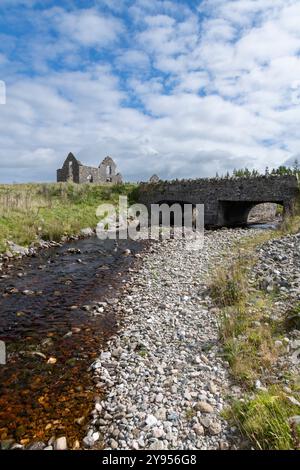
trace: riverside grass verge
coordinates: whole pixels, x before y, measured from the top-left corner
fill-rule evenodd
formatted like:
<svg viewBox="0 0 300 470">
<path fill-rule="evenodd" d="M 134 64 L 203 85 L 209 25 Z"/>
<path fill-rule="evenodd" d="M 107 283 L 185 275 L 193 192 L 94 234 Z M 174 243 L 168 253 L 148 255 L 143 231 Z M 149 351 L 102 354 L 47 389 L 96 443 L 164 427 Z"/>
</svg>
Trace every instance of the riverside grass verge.
<svg viewBox="0 0 300 470">
<path fill-rule="evenodd" d="M 283 381 L 275 386 L 270 383 L 265 390 L 257 390 L 255 385 L 275 363 L 281 351 L 276 347 L 275 340 L 282 340 L 282 334 L 288 328 L 287 320 L 282 324 L 282 329 L 273 323 L 270 315 L 277 299 L 276 295 L 261 291 L 259 287 L 250 282 L 250 273 L 258 259 L 254 250 L 266 241 L 299 232 L 300 228 L 300 217 L 296 215 L 285 220 L 278 230 L 266 232 L 242 241 L 235 248 L 235 261 L 228 266 L 223 266 L 218 269 L 211 282 L 210 291 L 212 297 L 220 312 L 220 339 L 223 344 L 224 358 L 228 361 L 234 381 L 240 386 L 244 393 L 244 398 L 232 401 L 231 405 L 224 413 L 224 417 L 234 424 L 253 446 L 258 449 L 267 450 L 300 449 L 300 424 L 289 421 L 295 415 L 300 416 L 300 407 L 291 402 L 291 395 L 299 390 L 299 379 L 293 376 L 291 389 L 288 393 Z M 287 319 L 293 323 L 298 322 L 300 308 L 298 303 L 287 315 Z"/>
<path fill-rule="evenodd" d="M 98 222 L 96 215 L 96 208 L 103 203 L 117 204 L 120 195 L 127 195 L 130 203 L 135 202 L 138 186 L 130 183 L 114 185 L 109 185 L 62 183 L 51 183 L 45 184 L 0 185 L 0 253 L 6 250 L 6 242 L 9 240 L 26 247 L 39 239 L 58 241 L 64 236 L 77 235 L 83 227 L 95 227 Z"/>
</svg>

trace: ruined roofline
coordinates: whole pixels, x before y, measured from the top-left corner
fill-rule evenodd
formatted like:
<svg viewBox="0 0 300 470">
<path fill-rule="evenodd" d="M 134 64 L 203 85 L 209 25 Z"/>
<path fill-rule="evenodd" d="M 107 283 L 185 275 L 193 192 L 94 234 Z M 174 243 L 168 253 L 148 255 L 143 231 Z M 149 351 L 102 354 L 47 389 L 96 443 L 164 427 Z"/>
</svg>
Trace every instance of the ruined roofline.
<svg viewBox="0 0 300 470">
<path fill-rule="evenodd" d="M 71 152 L 70 151 L 67 157 L 67 159 L 70 158 L 75 159 L 78 164 L 79 165 L 83 166 L 82 162 L 75 157 L 75 155 Z"/>
<path fill-rule="evenodd" d="M 114 159 L 108 155 L 100 162 L 98 167 L 96 166 L 90 165 L 86 165 L 79 160 L 78 159 L 74 154 L 73 152 L 69 152 L 67 158 L 73 158 L 78 164 L 79 165 L 84 166 L 89 168 L 93 168 L 95 169 L 100 168 L 101 165 L 106 164 L 112 163 L 112 164 L 116 165 L 116 163 Z"/>
<path fill-rule="evenodd" d="M 87 165 L 81 162 L 73 153 L 74 152 L 69 152 L 67 159 L 70 158 L 74 159 L 79 164 L 77 165 L 83 166 L 87 168 L 94 169 L 99 169 L 102 165 L 111 164 L 117 166 L 116 163 L 112 157 L 108 156 L 105 157 L 100 163 L 98 167 L 97 166 Z"/>
</svg>

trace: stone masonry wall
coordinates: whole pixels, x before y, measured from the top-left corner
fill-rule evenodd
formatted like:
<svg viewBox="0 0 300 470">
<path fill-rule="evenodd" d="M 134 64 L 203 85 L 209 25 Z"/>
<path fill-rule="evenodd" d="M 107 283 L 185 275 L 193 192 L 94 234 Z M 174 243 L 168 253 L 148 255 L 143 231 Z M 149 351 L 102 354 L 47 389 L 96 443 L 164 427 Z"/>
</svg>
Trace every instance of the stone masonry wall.
<svg viewBox="0 0 300 470">
<path fill-rule="evenodd" d="M 292 208 L 294 202 L 299 192 L 298 180 L 295 176 L 286 175 L 282 176 L 264 176 L 252 178 L 210 179 L 163 181 L 156 183 L 143 183 L 140 188 L 139 201 L 149 207 L 152 203 L 167 202 L 182 202 L 205 205 L 205 224 L 218 226 L 226 224 L 228 217 L 228 209 L 232 209 L 232 214 L 235 215 L 236 222 L 246 217 L 250 211 L 256 204 L 269 202 L 280 203 L 288 210 Z"/>
</svg>

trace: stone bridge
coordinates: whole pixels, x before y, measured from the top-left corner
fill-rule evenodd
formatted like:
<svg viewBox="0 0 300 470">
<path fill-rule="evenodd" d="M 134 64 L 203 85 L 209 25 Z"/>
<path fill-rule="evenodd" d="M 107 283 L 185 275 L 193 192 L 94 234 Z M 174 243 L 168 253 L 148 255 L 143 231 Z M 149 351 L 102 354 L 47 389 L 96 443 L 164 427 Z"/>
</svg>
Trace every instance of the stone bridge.
<svg viewBox="0 0 300 470">
<path fill-rule="evenodd" d="M 166 203 L 170 205 L 175 203 L 186 204 L 204 204 L 205 225 L 213 227 L 228 226 L 234 226 L 246 224 L 250 210 L 255 206 L 262 203 L 275 203 L 283 206 L 285 214 L 292 212 L 299 192 L 299 183 L 296 176 L 288 175 L 281 176 L 263 176 L 247 178 L 211 179 L 180 180 L 170 181 L 160 181 L 152 183 L 142 183 L 139 192 L 139 202 L 144 204 L 150 209 L 151 204 L 157 204 Z"/>
</svg>

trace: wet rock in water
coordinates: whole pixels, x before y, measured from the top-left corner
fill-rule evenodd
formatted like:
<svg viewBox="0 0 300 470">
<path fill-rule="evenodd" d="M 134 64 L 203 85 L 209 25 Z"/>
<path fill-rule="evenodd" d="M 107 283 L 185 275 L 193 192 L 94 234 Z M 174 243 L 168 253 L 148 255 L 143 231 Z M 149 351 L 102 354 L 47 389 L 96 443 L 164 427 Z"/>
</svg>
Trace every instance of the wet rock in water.
<svg viewBox="0 0 300 470">
<path fill-rule="evenodd" d="M 16 288 L 14 287 L 12 288 L 7 288 L 6 287 L 5 292 L 11 294 L 15 294 L 19 292 L 20 291 Z"/>
<path fill-rule="evenodd" d="M 82 308 L 83 310 L 88 311 L 92 311 L 93 310 L 93 306 L 91 305 L 83 305 Z"/>
<path fill-rule="evenodd" d="M 73 335 L 72 331 L 70 331 L 66 333 L 63 337 L 64 338 L 68 338 L 72 336 Z"/>
<path fill-rule="evenodd" d="M 28 352 L 27 355 L 39 357 L 46 360 L 46 358 L 47 358 L 45 354 L 40 352 L 41 351 L 31 351 L 33 352 Z"/>
<path fill-rule="evenodd" d="M 12 439 L 5 439 L 1 441 L 1 450 L 9 450 L 13 445 L 15 441 Z"/>
<path fill-rule="evenodd" d="M 72 449 L 75 450 L 79 450 L 80 448 L 80 442 L 77 440 L 76 440 L 73 445 Z"/>
<path fill-rule="evenodd" d="M 12 445 L 10 449 L 11 450 L 24 450 L 24 445 L 16 443 Z"/>
<path fill-rule="evenodd" d="M 38 441 L 39 442 L 35 442 L 31 444 L 27 447 L 27 450 L 45 450 L 43 449 L 47 446 L 46 445 L 44 442 Z"/>
<path fill-rule="evenodd" d="M 82 416 L 82 417 L 75 419 L 75 423 L 79 425 L 80 426 L 82 426 L 84 424 L 85 420 L 85 416 Z"/>
<path fill-rule="evenodd" d="M 131 250 L 130 249 L 126 249 L 123 251 L 123 255 L 126 256 L 128 256 L 132 254 Z"/>
<path fill-rule="evenodd" d="M 67 440 L 65 436 L 61 437 L 59 437 L 54 443 L 54 450 L 67 450 L 68 448 L 67 444 Z"/>
<path fill-rule="evenodd" d="M 47 360 L 47 364 L 51 364 L 53 365 L 57 363 L 57 359 L 55 357 L 51 357 Z"/>
<path fill-rule="evenodd" d="M 29 249 L 16 244 L 12 242 L 8 242 L 9 248 L 10 246 L 10 251 L 14 254 L 23 256 L 27 256 L 29 253 Z"/>
<path fill-rule="evenodd" d="M 93 433 L 92 436 L 93 441 L 96 442 L 100 439 L 100 433 L 96 431 L 96 432 Z"/>
<path fill-rule="evenodd" d="M 94 235 L 94 231 L 89 227 L 87 228 L 85 228 L 80 231 L 81 235 L 86 236 L 84 237 L 92 236 Z"/>
<path fill-rule="evenodd" d="M 93 446 L 95 442 L 96 441 L 94 441 L 92 436 L 85 436 L 83 440 L 83 443 L 85 447 L 89 448 Z"/>
<path fill-rule="evenodd" d="M 81 250 L 78 248 L 69 248 L 67 251 L 67 253 L 74 254 L 81 254 Z"/>
<path fill-rule="evenodd" d="M 29 296 L 34 295 L 34 291 L 26 289 L 27 290 L 25 290 L 21 293 L 26 296 Z"/>
</svg>

